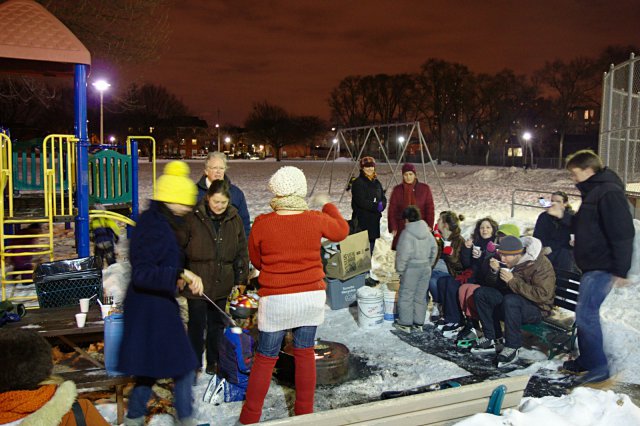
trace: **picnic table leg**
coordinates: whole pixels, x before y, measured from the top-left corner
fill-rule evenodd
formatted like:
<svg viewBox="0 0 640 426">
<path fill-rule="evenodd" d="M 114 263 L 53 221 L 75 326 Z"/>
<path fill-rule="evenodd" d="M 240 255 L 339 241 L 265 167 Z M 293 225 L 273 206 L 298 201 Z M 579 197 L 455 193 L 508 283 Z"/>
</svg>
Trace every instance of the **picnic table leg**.
<svg viewBox="0 0 640 426">
<path fill-rule="evenodd" d="M 79 347 L 65 336 L 59 334 L 58 338 L 73 349 L 84 358 L 99 368 L 104 369 L 104 365 L 92 357 L 85 351 Z"/>
<path fill-rule="evenodd" d="M 116 385 L 116 392 L 117 414 L 117 422 L 118 424 L 122 424 L 124 419 L 124 406 L 123 389 L 124 385 Z"/>
</svg>

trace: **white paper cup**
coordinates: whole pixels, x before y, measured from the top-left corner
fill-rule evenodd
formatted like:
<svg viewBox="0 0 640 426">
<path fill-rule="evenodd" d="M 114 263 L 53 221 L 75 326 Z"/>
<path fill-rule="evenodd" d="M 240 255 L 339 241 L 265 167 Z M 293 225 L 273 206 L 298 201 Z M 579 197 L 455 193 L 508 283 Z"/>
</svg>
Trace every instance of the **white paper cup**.
<svg viewBox="0 0 640 426">
<path fill-rule="evenodd" d="M 452 241 L 443 241 L 444 248 L 445 247 L 450 247 L 452 243 L 450 242 Z"/>
<path fill-rule="evenodd" d="M 101 311 L 102 317 L 103 319 L 107 317 L 111 311 L 112 305 L 107 305 L 103 304 L 102 306 L 101 304 Z"/>
<path fill-rule="evenodd" d="M 90 298 L 83 298 L 79 300 L 80 306 L 80 311 L 83 313 L 87 313 L 89 310 Z"/>
<path fill-rule="evenodd" d="M 77 325 L 79 328 L 83 328 L 85 326 L 87 314 L 85 313 L 78 313 L 75 315 L 76 319 Z"/>
</svg>

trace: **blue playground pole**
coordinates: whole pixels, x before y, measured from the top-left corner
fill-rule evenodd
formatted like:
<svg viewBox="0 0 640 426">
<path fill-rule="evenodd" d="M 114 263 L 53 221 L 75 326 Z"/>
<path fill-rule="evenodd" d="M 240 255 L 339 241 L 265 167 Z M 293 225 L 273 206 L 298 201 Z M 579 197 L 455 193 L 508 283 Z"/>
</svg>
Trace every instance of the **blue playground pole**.
<svg viewBox="0 0 640 426">
<path fill-rule="evenodd" d="M 88 196 L 89 192 L 88 177 L 88 148 L 89 144 L 87 126 L 87 65 L 81 64 L 74 64 L 74 77 L 75 95 L 74 100 L 75 122 L 75 135 L 78 139 L 77 150 L 77 162 L 76 166 L 77 172 L 76 180 L 77 184 L 76 195 L 78 214 L 76 218 L 76 237 L 77 253 L 79 257 L 87 257 L 90 255 L 89 234 L 89 215 Z"/>
<path fill-rule="evenodd" d="M 139 189 L 138 185 L 139 177 L 138 150 L 138 144 L 136 140 L 131 140 L 131 144 L 132 180 L 132 192 L 131 219 L 137 223 L 138 219 L 139 209 Z M 127 225 L 127 235 L 130 239 L 131 230 L 131 226 Z"/>
</svg>

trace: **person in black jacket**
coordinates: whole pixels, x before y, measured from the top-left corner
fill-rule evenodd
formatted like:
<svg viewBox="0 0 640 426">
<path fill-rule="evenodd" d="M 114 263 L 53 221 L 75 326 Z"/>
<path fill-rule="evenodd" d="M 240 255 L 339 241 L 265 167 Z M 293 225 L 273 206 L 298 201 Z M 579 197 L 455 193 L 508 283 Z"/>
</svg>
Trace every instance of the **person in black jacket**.
<svg viewBox="0 0 640 426">
<path fill-rule="evenodd" d="M 360 174 L 353 182 L 351 187 L 352 195 L 352 200 L 351 204 L 353 212 L 352 219 L 352 223 L 357 221 L 356 232 L 367 230 L 369 238 L 371 253 L 373 253 L 373 249 L 375 244 L 375 240 L 380 237 L 380 221 L 382 213 L 386 207 L 387 201 L 383 188 L 376 176 L 375 167 L 375 158 L 367 156 L 360 159 L 360 165 L 361 169 Z"/>
<path fill-rule="evenodd" d="M 571 230 L 567 223 L 569 223 L 574 213 L 568 202 L 568 197 L 566 193 L 562 191 L 557 191 L 552 193 L 551 198 L 551 205 L 556 205 L 564 210 L 564 215 L 569 217 L 563 221 L 545 211 L 539 215 L 535 225 L 533 236 L 541 241 L 544 247 L 550 249 L 550 253 L 547 253 L 547 257 L 551 262 L 555 269 L 573 272 L 578 272 L 573 257 L 573 250 L 571 236 Z"/>
<path fill-rule="evenodd" d="M 574 255 L 577 266 L 583 271 L 576 312 L 576 321 L 578 337 L 579 358 L 565 362 L 562 367 L 564 371 L 576 374 L 583 374 L 577 380 L 577 384 L 598 383 L 607 381 L 610 376 L 607 360 L 603 347 L 603 338 L 599 315 L 600 307 L 613 286 L 619 287 L 628 285 L 627 274 L 631 266 L 631 260 L 635 231 L 629 203 L 625 197 L 624 186 L 619 177 L 612 171 L 604 166 L 599 156 L 590 150 L 581 150 L 567 157 L 566 167 L 582 196 L 582 204 L 576 216 L 565 215 L 563 209 L 555 205 L 549 208 L 548 213 L 562 220 L 573 229 L 575 236 Z"/>
</svg>

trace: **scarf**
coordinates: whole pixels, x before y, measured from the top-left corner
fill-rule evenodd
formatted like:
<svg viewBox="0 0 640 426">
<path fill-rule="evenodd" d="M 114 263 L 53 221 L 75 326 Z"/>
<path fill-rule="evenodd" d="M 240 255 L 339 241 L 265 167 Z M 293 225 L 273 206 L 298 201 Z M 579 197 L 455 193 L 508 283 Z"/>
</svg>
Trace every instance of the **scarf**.
<svg viewBox="0 0 640 426">
<path fill-rule="evenodd" d="M 274 197 L 270 202 L 271 208 L 275 211 L 281 210 L 304 211 L 309 209 L 307 204 L 303 197 L 301 197 L 294 195 L 288 195 L 290 196 L 278 197 Z"/>
<path fill-rule="evenodd" d="M 414 191 L 416 182 L 409 184 L 403 181 L 402 186 L 403 184 L 403 194 L 404 206 L 405 208 L 409 206 L 410 205 L 416 205 L 416 200 Z"/>
<path fill-rule="evenodd" d="M 57 386 L 52 384 L 42 386 L 35 390 L 29 390 L 11 391 L 0 393 L 0 424 L 10 423 L 21 419 L 38 410 L 54 396 Z"/>
</svg>

